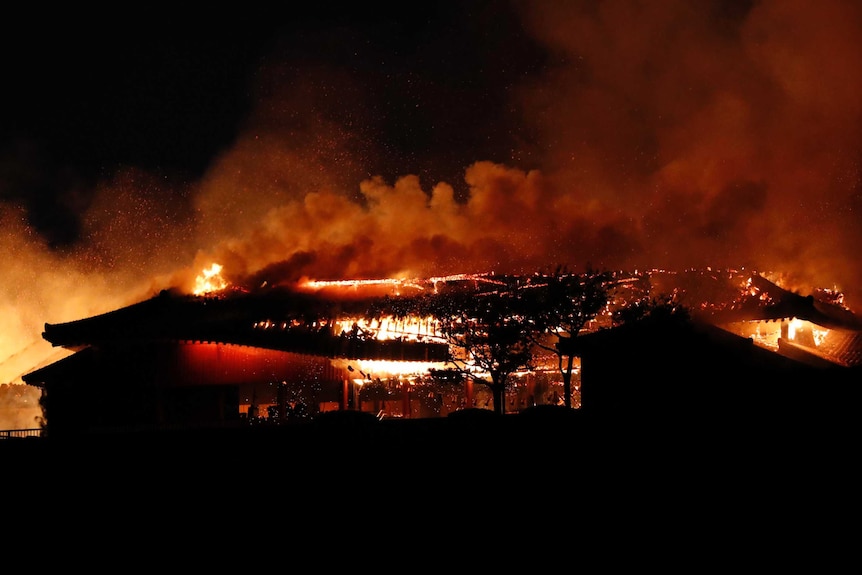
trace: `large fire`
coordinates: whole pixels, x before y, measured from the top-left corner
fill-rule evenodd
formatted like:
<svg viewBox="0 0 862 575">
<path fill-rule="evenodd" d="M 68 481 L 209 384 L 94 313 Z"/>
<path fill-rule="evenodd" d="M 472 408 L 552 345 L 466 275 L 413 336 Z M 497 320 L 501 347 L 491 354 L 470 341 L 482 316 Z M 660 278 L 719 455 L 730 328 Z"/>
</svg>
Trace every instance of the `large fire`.
<svg viewBox="0 0 862 575">
<path fill-rule="evenodd" d="M 290 281 L 329 293 L 373 288 L 382 293 L 412 293 L 418 285 L 410 279 L 351 280 L 342 278 L 431 277 L 472 269 L 525 274 L 545 265 L 591 263 L 605 269 L 634 269 L 639 266 L 680 269 L 712 263 L 790 270 L 799 275 L 775 283 L 837 305 L 857 306 L 862 270 L 856 248 L 862 240 L 859 150 L 862 146 L 860 85 L 862 10 L 859 3 L 831 0 L 815 3 L 770 1 L 716 2 L 703 11 L 686 2 L 598 2 L 590 9 L 577 2 L 522 2 L 500 27 L 508 40 L 460 57 L 435 40 L 402 52 L 439 65 L 416 68 L 415 59 L 374 55 L 373 64 L 345 67 L 342 60 L 307 59 L 305 50 L 280 49 L 255 63 L 252 84 L 234 92 L 258 96 L 238 123 L 223 127 L 223 113 L 207 124 L 233 136 L 192 175 L 154 168 L 158 163 L 97 159 L 98 181 L 87 182 L 70 162 L 79 154 L 49 153 L 28 136 L 3 149 L 0 248 L 5 260 L 0 292 L 0 382 L 21 382 L 21 374 L 51 362 L 61 352 L 40 338 L 43 323 L 71 321 L 122 307 L 178 285 L 187 286 L 200 268 L 204 269 L 190 293 L 210 296 L 235 287 L 224 279 L 258 274 L 271 283 Z M 117 119 L 158 116 L 150 111 L 110 116 L 110 132 L 134 134 L 134 150 L 179 151 L 171 142 L 139 141 L 141 130 L 118 130 Z M 731 308 L 739 302 L 710 295 L 694 299 L 693 309 Z M 475 9 L 474 29 L 462 29 L 471 39 L 497 41 Z M 39 117 L 79 122 L 79 113 L 43 114 Z M 362 326 L 389 336 L 400 332 L 387 326 Z M 449 64 L 476 64 L 453 77 Z M 639 276 L 620 277 L 620 285 L 639 286 Z M 57 126 L 56 133 L 79 134 L 79 126 Z M 792 324 L 789 332 L 802 338 L 807 331 Z M 749 298 L 769 297 L 751 285 Z M 366 47 L 386 45 L 364 37 Z M 830 339 L 813 330 L 815 343 Z M 51 167 L 49 155 L 63 160 Z"/>
<path fill-rule="evenodd" d="M 196 295 L 203 295 L 221 291 L 228 287 L 228 283 L 221 275 L 223 266 L 217 263 L 213 263 L 210 267 L 204 270 L 196 277 L 193 292 Z"/>
<path fill-rule="evenodd" d="M 636 271 L 632 273 L 616 272 L 609 276 L 610 300 L 598 317 L 584 328 L 588 331 L 609 326 L 614 312 L 624 306 L 646 300 L 659 294 L 669 295 L 688 306 L 697 314 L 721 313 L 741 309 L 750 301 L 760 305 L 774 304 L 774 295 L 764 288 L 772 283 L 766 276 L 780 282 L 780 275 L 739 270 L 719 270 L 708 267 L 701 270 L 688 270 L 683 273 L 661 270 Z M 296 289 L 321 293 L 334 298 L 348 298 L 358 296 L 398 296 L 424 292 L 437 294 L 441 285 L 456 282 L 468 282 L 481 291 L 492 291 L 508 284 L 492 274 L 454 274 L 424 279 L 414 278 L 395 278 L 326 280 L 304 279 L 296 283 Z M 446 342 L 434 317 L 374 317 L 346 316 L 324 320 L 316 329 L 325 329 L 331 333 L 380 340 L 425 341 Z M 758 345 L 777 351 L 780 338 L 817 349 L 825 342 L 830 330 L 796 317 L 787 317 L 786 322 L 778 323 L 774 320 L 728 321 L 723 325 L 728 330 L 752 339 Z M 351 368 L 355 367 L 365 376 L 372 373 L 392 377 L 421 374 L 431 369 L 443 369 L 445 365 L 416 362 L 377 361 L 352 361 Z M 233 286 L 221 276 L 223 265 L 213 262 L 196 277 L 194 295 L 211 295 L 228 290 Z M 832 289 L 816 290 L 823 304 L 843 308 L 843 293 Z M 255 323 L 255 329 L 287 329 L 291 326 L 267 320 Z M 534 278 L 526 287 L 537 288 L 542 283 Z M 332 360 L 343 368 L 343 360 Z"/>
</svg>

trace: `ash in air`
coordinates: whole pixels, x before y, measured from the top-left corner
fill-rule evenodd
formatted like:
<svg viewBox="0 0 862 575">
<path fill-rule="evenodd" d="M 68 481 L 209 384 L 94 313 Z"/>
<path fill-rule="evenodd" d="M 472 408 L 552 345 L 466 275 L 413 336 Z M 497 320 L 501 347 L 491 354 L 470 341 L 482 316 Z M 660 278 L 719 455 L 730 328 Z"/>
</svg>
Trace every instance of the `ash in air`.
<svg viewBox="0 0 862 575">
<path fill-rule="evenodd" d="M 862 274 L 857 248 L 860 244 L 862 117 L 862 6 L 844 2 L 679 2 L 645 3 L 623 1 L 515 3 L 505 29 L 511 39 L 470 54 L 445 32 L 408 35 L 409 29 L 375 28 L 375 43 L 345 35 L 337 58 L 326 60 L 317 44 L 281 39 L 255 65 L 248 87 L 254 104 L 229 141 L 210 156 L 197 174 L 127 162 L 105 167 L 91 186 L 58 168 L 49 182 L 40 180 L 27 147 L 10 147 L 3 169 L 0 250 L 5 255 L 1 299 L 6 325 L 0 336 L 0 382 L 15 382 L 20 375 L 56 358 L 39 336 L 45 322 L 71 321 L 144 299 L 168 287 L 192 293 L 195 279 L 216 262 L 225 281 L 250 287 L 312 279 L 431 277 L 462 273 L 526 274 L 566 264 L 570 269 L 743 268 L 784 272 L 785 288 L 809 292 L 815 287 L 841 289 L 850 308 L 857 304 Z M 50 234 L 51 225 L 20 190 L 49 187 L 66 235 Z M 500 16 L 478 10 L 461 20 L 464 38 L 490 38 Z M 400 34 L 416 42 L 409 51 L 384 55 L 377 51 Z"/>
</svg>

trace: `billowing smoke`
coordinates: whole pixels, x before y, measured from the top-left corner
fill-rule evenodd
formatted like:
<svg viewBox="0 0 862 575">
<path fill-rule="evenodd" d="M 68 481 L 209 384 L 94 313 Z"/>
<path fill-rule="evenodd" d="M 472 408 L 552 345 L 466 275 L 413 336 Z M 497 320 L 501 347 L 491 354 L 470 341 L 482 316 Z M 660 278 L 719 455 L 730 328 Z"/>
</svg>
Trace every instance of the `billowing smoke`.
<svg viewBox="0 0 862 575">
<path fill-rule="evenodd" d="M 855 247 L 860 241 L 862 105 L 862 79 L 854 71 L 862 62 L 862 7 L 849 2 L 826 2 L 815 6 L 794 0 L 757 2 L 673 2 L 525 3 L 528 27 L 556 53 L 560 64 L 540 82 L 523 90 L 528 125 L 539 125 L 544 146 L 542 166 L 575 214 L 595 203 L 609 208 L 615 219 L 602 220 L 611 235 L 628 241 L 623 245 L 590 246 L 577 260 L 591 259 L 614 266 L 637 262 L 674 268 L 709 265 L 784 270 L 804 280 L 852 292 L 862 279 Z"/>
<path fill-rule="evenodd" d="M 618 269 L 724 267 L 784 272 L 792 289 L 830 286 L 844 291 L 851 309 L 861 296 L 862 272 L 856 250 L 862 239 L 862 157 L 862 6 L 841 1 L 687 2 L 515 2 L 520 24 L 541 53 L 544 66 L 530 74 L 508 78 L 503 93 L 495 95 L 507 138 L 504 144 L 470 150 L 450 127 L 435 141 L 434 123 L 422 117 L 423 108 L 436 105 L 416 94 L 416 147 L 405 153 L 412 120 L 401 119 L 399 141 L 383 129 L 390 97 L 347 66 L 285 64 L 277 47 L 259 67 L 253 86 L 256 104 L 232 144 L 213 157 L 203 177 L 191 179 L 131 166 L 103 175 L 95 189 L 67 193 L 65 207 L 77 216 L 78 240 L 60 249 L 28 222 L 26 205 L 9 201 L 2 204 L 4 276 L 0 301 L 6 328 L 0 336 L 0 382 L 12 381 L 50 357 L 14 361 L 39 347 L 42 323 L 74 320 L 142 299 L 170 286 L 189 290 L 196 274 L 216 261 L 230 281 L 250 287 L 302 279 L 417 277 L 468 272 L 528 273 L 553 267 Z M 495 123 L 462 123 L 463 139 L 472 143 L 502 135 Z M 421 69 L 400 80 L 422 90 Z M 456 90 L 482 82 L 460 77 Z"/>
<path fill-rule="evenodd" d="M 524 25 L 548 50 L 550 65 L 512 92 L 511 108 L 529 135 L 506 159 L 464 157 L 463 181 L 424 181 L 412 174 L 367 177 L 353 186 L 342 175 L 361 172 L 361 160 L 373 157 L 342 126 L 327 125 L 307 111 L 309 131 L 287 140 L 272 127 L 284 125 L 283 110 L 295 111 L 297 102 L 276 88 L 251 120 L 247 135 L 215 165 L 197 198 L 207 230 L 231 230 L 232 238 L 202 251 L 203 258 L 221 261 L 237 279 L 290 261 L 287 277 L 339 277 L 420 276 L 467 271 L 525 272 L 558 264 L 607 268 L 714 266 L 783 272 L 793 288 L 834 287 L 851 294 L 862 278 L 854 249 L 860 242 L 862 106 L 858 68 L 862 63 L 862 8 L 830 1 L 813 10 L 804 3 L 648 3 L 609 1 L 581 3 L 533 2 L 523 4 Z M 311 148 L 296 148 L 296 139 L 314 144 Z"/>
</svg>

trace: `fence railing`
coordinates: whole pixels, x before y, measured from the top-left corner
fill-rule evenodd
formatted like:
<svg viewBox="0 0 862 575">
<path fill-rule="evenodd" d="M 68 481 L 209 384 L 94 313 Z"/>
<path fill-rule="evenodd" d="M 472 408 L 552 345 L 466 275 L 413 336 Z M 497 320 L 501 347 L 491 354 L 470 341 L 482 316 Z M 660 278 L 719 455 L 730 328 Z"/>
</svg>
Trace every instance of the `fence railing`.
<svg viewBox="0 0 862 575">
<path fill-rule="evenodd" d="M 17 438 L 38 437 L 42 437 L 44 429 L 39 428 L 34 428 L 30 429 L 0 430 L 0 440 Z"/>
</svg>

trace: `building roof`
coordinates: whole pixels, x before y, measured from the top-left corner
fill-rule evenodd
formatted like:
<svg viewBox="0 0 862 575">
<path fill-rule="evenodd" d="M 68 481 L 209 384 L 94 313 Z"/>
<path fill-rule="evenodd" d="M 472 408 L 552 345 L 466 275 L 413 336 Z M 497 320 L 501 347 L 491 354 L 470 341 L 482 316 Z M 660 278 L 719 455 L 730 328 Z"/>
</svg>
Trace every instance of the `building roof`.
<svg viewBox="0 0 862 575">
<path fill-rule="evenodd" d="M 46 323 L 43 337 L 53 345 L 77 351 L 90 346 L 104 346 L 147 341 L 195 341 L 244 345 L 330 357 L 427 361 L 445 361 L 449 349 L 445 343 L 426 341 L 409 341 L 345 338 L 333 333 L 331 329 L 310 329 L 321 318 L 333 320 L 349 315 L 362 316 L 368 309 L 368 301 L 361 299 L 344 300 L 318 294 L 281 289 L 249 293 L 240 292 L 217 296 L 194 296 L 165 291 L 150 299 L 103 314 L 66 323 L 54 324 Z M 702 325 L 722 326 L 733 322 L 758 320 L 775 321 L 802 319 L 828 330 L 828 335 L 818 348 L 796 345 L 791 354 L 797 358 L 806 353 L 810 354 L 809 363 L 824 361 L 843 367 L 853 367 L 862 364 L 862 322 L 850 311 L 840 306 L 788 291 L 756 274 L 751 281 L 751 297 L 710 309 L 694 310 L 691 315 Z M 587 345 L 591 339 L 577 338 L 579 344 Z M 751 341 L 746 338 L 739 338 L 745 344 Z"/>
<path fill-rule="evenodd" d="M 330 357 L 416 361 L 444 361 L 448 350 L 445 344 L 427 341 L 407 341 L 366 339 L 333 334 L 331 330 L 313 327 L 317 320 L 335 317 L 339 313 L 358 313 L 362 310 L 361 303 L 330 302 L 317 298 L 291 292 L 275 291 L 252 295 L 242 294 L 220 298 L 179 295 L 165 291 L 153 298 L 103 314 L 66 323 L 54 324 L 46 323 L 42 337 L 55 346 L 78 350 L 93 346 L 112 346 L 149 341 L 193 341 L 242 345 Z M 292 319 L 310 319 L 294 325 Z"/>
</svg>

